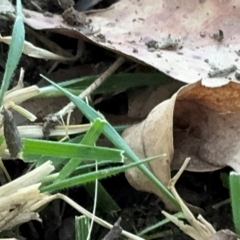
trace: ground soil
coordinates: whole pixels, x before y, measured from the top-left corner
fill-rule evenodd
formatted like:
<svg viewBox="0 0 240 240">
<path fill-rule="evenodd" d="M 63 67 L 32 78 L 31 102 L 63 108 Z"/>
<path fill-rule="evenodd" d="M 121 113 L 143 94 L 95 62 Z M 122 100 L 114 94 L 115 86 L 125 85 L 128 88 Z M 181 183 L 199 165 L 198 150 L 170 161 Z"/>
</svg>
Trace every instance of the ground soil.
<svg viewBox="0 0 240 240">
<path fill-rule="evenodd" d="M 155 195 L 137 191 L 130 186 L 123 173 L 120 175 L 101 181 L 106 189 L 111 195 L 118 205 L 120 206 L 121 210 L 113 215 L 104 213 L 98 210 L 96 214 L 112 224 L 121 216 L 122 220 L 121 225 L 123 229 L 135 233 L 139 232 L 147 227 L 164 219 L 161 211 L 165 209 L 163 203 Z M 228 199 L 228 190 L 222 186 L 222 182 L 220 178 L 220 171 L 212 173 L 193 173 L 185 172 L 182 176 L 177 185 L 177 189 L 181 197 L 188 202 L 205 210 L 204 218 L 213 225 L 216 230 L 227 229 L 234 230 L 232 220 L 231 209 L 230 204 L 226 204 L 216 209 L 212 209 L 214 205 Z M 42 239 L 46 240 L 57 239 L 67 240 L 73 239 L 74 235 L 74 228 L 73 221 L 75 216 L 80 214 L 60 201 L 56 201 L 50 204 L 40 213 L 43 220 L 42 224 L 37 223 L 25 224 L 20 227 L 20 231 L 25 238 L 29 239 Z M 172 239 L 177 240 L 187 240 L 192 239 L 171 223 L 169 223 L 153 231 L 148 234 L 162 234 L 164 237 L 158 237 L 154 239 L 168 240 Z M 70 190 L 64 193 L 90 211 L 92 210 L 92 200 L 83 188 L 79 187 Z M 95 224 L 91 239 L 103 239 L 108 230 Z"/>
</svg>

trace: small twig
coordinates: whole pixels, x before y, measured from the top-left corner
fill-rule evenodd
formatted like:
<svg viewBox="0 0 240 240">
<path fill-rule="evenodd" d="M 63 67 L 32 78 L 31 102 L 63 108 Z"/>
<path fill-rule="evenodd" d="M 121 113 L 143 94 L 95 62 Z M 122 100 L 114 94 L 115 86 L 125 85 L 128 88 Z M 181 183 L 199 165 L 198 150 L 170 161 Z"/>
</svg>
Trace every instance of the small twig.
<svg viewBox="0 0 240 240">
<path fill-rule="evenodd" d="M 231 202 L 230 199 L 226 199 L 226 200 L 220 202 L 212 206 L 213 209 L 217 209 L 225 205 L 230 203 Z"/>
<path fill-rule="evenodd" d="M 102 75 L 98 78 L 87 88 L 79 95 L 79 98 L 84 98 L 86 97 L 99 87 L 106 79 L 110 76 L 123 64 L 125 60 L 123 57 L 119 57 Z M 64 117 L 67 113 L 75 108 L 75 105 L 71 102 L 63 108 L 58 112 L 48 117 L 53 121 L 56 122 L 60 117 L 60 116 Z"/>
<path fill-rule="evenodd" d="M 102 226 L 110 229 L 115 227 L 104 220 L 101 219 L 96 216 L 92 216 L 94 215 L 79 205 L 70 198 L 62 194 L 58 193 L 57 194 L 50 196 L 49 196 L 43 200 L 38 202 L 38 203 L 31 206 L 34 210 L 39 208 L 47 203 L 51 202 L 53 200 L 57 199 L 61 199 L 67 203 L 75 209 L 86 216 L 90 218 L 94 217 L 94 221 L 96 222 Z M 144 240 L 144 239 L 138 236 L 128 232 L 124 230 L 122 230 L 122 235 L 132 240 Z"/>
</svg>

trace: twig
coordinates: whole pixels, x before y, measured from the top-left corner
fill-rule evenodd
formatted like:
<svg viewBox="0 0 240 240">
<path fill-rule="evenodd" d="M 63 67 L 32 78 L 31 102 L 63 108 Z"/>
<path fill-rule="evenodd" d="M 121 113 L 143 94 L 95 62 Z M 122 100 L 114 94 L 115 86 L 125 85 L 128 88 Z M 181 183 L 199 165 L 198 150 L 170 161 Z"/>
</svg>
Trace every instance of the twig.
<svg viewBox="0 0 240 240">
<path fill-rule="evenodd" d="M 79 95 L 79 98 L 84 98 L 86 97 L 99 87 L 106 79 L 110 76 L 123 64 L 125 60 L 123 57 L 119 57 L 102 75 L 98 78 L 87 88 Z M 64 116 L 70 111 L 74 109 L 75 105 L 71 102 L 63 108 L 58 112 L 46 118 L 47 121 L 50 117 L 50 120 L 57 122 L 60 117 L 60 116 Z"/>
<path fill-rule="evenodd" d="M 84 215 L 90 218 L 94 217 L 94 221 L 101 225 L 101 226 L 105 227 L 109 229 L 113 228 L 114 226 L 105 221 L 100 218 L 96 216 L 92 216 L 94 215 L 79 205 L 70 198 L 62 194 L 58 193 L 56 194 L 51 196 L 47 196 L 44 200 L 42 200 L 31 206 L 31 208 L 33 208 L 35 210 L 44 205 L 47 203 L 51 202 L 53 200 L 57 199 L 61 199 L 67 203 L 75 209 Z M 144 239 L 138 236 L 124 230 L 122 230 L 122 235 L 132 240 L 144 240 Z"/>
<path fill-rule="evenodd" d="M 229 204 L 230 203 L 230 199 L 226 199 L 226 200 L 220 202 L 212 206 L 213 209 L 217 209 L 223 206 L 224 205 Z"/>
</svg>

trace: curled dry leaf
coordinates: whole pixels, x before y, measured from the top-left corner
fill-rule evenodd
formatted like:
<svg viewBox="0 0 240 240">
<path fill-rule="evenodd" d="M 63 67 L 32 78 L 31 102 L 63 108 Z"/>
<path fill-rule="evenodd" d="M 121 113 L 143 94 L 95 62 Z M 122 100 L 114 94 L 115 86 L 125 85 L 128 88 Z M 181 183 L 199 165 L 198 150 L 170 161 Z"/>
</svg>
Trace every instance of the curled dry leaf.
<svg viewBox="0 0 240 240">
<path fill-rule="evenodd" d="M 84 37 L 99 45 L 122 54 L 127 57 L 147 64 L 178 80 L 188 83 L 194 83 L 202 78 L 205 86 L 221 86 L 229 82 L 229 78 L 234 79 L 236 67 L 240 69 L 239 53 L 240 45 L 238 40 L 240 33 L 238 25 L 240 18 L 240 3 L 238 0 L 226 1 L 219 1 L 211 0 L 207 1 L 189 0 L 174 1 L 162 0 L 140 0 L 136 1 L 122 0 L 114 4 L 112 9 L 106 11 L 88 15 L 86 19 L 87 22 L 91 21 L 91 28 L 100 30 L 95 34 L 84 36 L 84 30 L 65 24 L 61 16 L 55 15 L 52 17 L 47 17 L 40 13 L 25 10 L 25 23 L 38 30 L 45 29 L 57 32 L 77 38 Z"/>
<path fill-rule="evenodd" d="M 170 179 L 170 171 L 179 169 L 187 156 L 192 158 L 186 169 L 186 170 L 200 172 L 211 171 L 228 166 L 232 167 L 236 172 L 240 172 L 240 125 L 239 121 L 240 113 L 240 84 L 236 82 L 232 81 L 224 86 L 216 88 L 208 88 L 204 86 L 199 82 L 182 87 L 172 98 L 161 103 L 152 110 L 144 121 L 129 128 L 123 133 L 123 137 L 133 150 L 137 153 L 140 158 L 145 158 L 159 155 L 166 152 L 167 157 L 153 160 L 148 165 L 154 175 L 166 186 Z M 132 168 L 126 172 L 127 179 L 133 187 L 140 190 L 152 192 L 159 196 L 165 203 L 168 208 L 172 209 L 172 207 L 155 186 L 136 168 Z"/>
</svg>

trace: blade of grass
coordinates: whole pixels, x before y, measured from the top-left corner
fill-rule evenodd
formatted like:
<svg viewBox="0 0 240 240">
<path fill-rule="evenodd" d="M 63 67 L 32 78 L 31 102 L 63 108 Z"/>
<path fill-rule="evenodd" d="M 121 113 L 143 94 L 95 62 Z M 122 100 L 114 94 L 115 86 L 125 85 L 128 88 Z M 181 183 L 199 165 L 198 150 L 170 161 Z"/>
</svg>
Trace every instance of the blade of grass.
<svg viewBox="0 0 240 240">
<path fill-rule="evenodd" d="M 47 161 L 49 160 L 49 156 L 42 155 L 38 154 L 34 154 L 26 153 L 28 154 L 24 154 L 24 158 L 23 161 L 28 162 L 36 162 L 36 167 L 40 166 L 41 165 Z M 61 164 L 65 165 L 69 160 L 68 158 L 55 157 L 51 157 L 51 160 L 52 164 L 55 168 L 60 166 Z M 80 135 L 76 137 L 66 141 L 64 142 L 73 143 L 79 143 L 83 137 L 83 135 Z"/>
<path fill-rule="evenodd" d="M 93 169 L 94 167 L 95 169 L 95 163 L 91 163 L 93 164 L 85 164 L 80 166 L 76 168 L 72 175 L 73 176 L 74 174 L 74 176 L 86 173 Z M 105 161 L 102 161 L 98 163 L 98 166 L 104 167 L 102 166 L 113 163 L 113 161 L 108 161 L 109 160 Z"/>
<path fill-rule="evenodd" d="M 100 135 L 103 131 L 106 121 L 102 119 L 98 118 L 96 119 L 95 119 L 92 126 L 87 132 L 84 136 L 81 142 L 81 144 L 84 144 L 93 146 L 96 142 L 98 139 Z"/>
<path fill-rule="evenodd" d="M 120 136 L 112 126 L 107 122 L 104 128 L 103 134 L 117 147 L 125 151 L 125 155 L 126 155 L 128 159 L 134 162 L 138 162 L 140 160 L 137 156 L 132 150 Z M 60 90 L 68 96 L 71 101 L 77 106 L 90 121 L 94 121 L 94 119 L 99 118 L 97 117 L 103 118 L 101 115 L 88 105 L 81 99 L 73 95 L 52 81 L 41 75 L 43 78 Z M 145 165 L 140 165 L 139 168 L 145 175 L 147 177 L 156 185 L 169 200 L 170 201 L 179 209 L 180 209 L 179 203 L 178 203 L 174 197 L 170 192 L 152 173 Z"/>
<path fill-rule="evenodd" d="M 23 152 L 25 154 L 37 154 L 51 156 L 55 156 L 63 158 L 83 158 L 87 160 L 92 160 L 101 161 L 110 160 L 118 162 L 123 162 L 123 151 L 115 149 L 111 149 L 103 147 L 95 147 L 79 144 L 61 142 L 43 141 L 45 140 L 22 139 L 24 145 Z"/>
<path fill-rule="evenodd" d="M 231 204 L 232 208 L 233 220 L 235 228 L 237 234 L 240 235 L 240 174 L 232 171 L 233 172 L 230 172 L 229 180 L 230 184 L 230 188 Z"/>
<path fill-rule="evenodd" d="M 21 2 L 22 1 L 18 0 L 16 2 L 16 17 L 12 33 L 12 38 L 9 51 L 6 65 L 5 69 L 2 83 L 0 91 L 0 106 L 2 106 L 5 92 L 7 91 L 11 80 L 12 75 L 16 68 L 21 56 L 23 48 L 24 43 L 25 33 L 22 15 L 22 7 Z"/>
<path fill-rule="evenodd" d="M 100 207 L 103 211 L 110 212 L 115 212 L 121 209 L 119 207 L 113 199 L 108 193 L 102 185 L 101 183 L 98 183 L 98 207 Z M 98 138 L 102 132 L 105 124 L 106 122 L 99 118 L 97 118 L 93 123 L 91 127 L 84 136 L 82 140 L 81 139 L 81 144 L 90 145 L 94 145 Z M 78 159 L 72 158 L 63 168 L 60 172 L 55 182 L 58 182 L 64 179 L 74 172 L 76 175 L 76 169 L 80 164 L 82 161 L 82 159 Z M 95 185 L 94 183 L 90 183 L 84 186 L 84 187 L 90 196 L 94 199 L 95 191 Z M 84 169 L 88 170 L 83 173 L 89 172 L 89 169 Z M 85 168 L 84 164 L 81 168 Z M 92 167 L 95 166 L 95 162 L 92 166 Z"/>
<path fill-rule="evenodd" d="M 75 240 L 86 240 L 86 237 L 87 239 L 90 223 L 90 219 L 87 217 L 83 215 L 83 216 L 78 217 L 77 215 L 75 218 Z"/>
<path fill-rule="evenodd" d="M 97 206 L 106 212 L 115 212 L 120 210 L 119 206 L 117 204 L 107 191 L 105 189 L 100 182 L 98 182 L 97 191 L 98 200 L 97 201 Z M 102 132 L 106 123 L 107 122 L 99 118 L 98 118 L 94 121 L 93 125 L 95 125 L 95 128 L 93 127 L 88 131 L 84 137 L 81 142 L 81 144 L 94 145 L 97 140 Z M 84 187 L 88 193 L 92 198 L 94 201 L 96 187 L 95 186 L 96 183 L 90 183 L 88 184 L 84 186 Z M 98 165 L 99 167 L 99 162 Z"/>
<path fill-rule="evenodd" d="M 29 152 L 26 156 L 26 153 L 23 160 L 26 162 L 36 162 L 36 165 L 37 167 L 41 165 L 47 161 L 49 160 L 49 156 L 47 156 L 36 154 L 29 154 Z M 57 157 L 51 157 L 51 160 L 54 167 L 55 165 L 55 168 L 60 165 L 62 164 L 66 164 L 68 160 L 69 159 L 65 159 Z M 84 136 L 83 134 L 80 135 L 65 142 L 74 143 L 79 143 Z M 120 131 L 120 132 L 124 130 L 125 129 L 131 125 L 121 125 L 119 126 L 114 126 L 114 128 L 116 131 Z"/>
<path fill-rule="evenodd" d="M 73 174 L 70 176 L 74 177 L 72 176 L 77 176 L 81 174 L 85 174 L 85 173 L 89 172 L 89 170 L 95 167 L 95 163 L 91 164 L 87 164 L 77 167 Z M 58 176 L 59 174 L 58 169 L 55 168 L 55 169 L 57 172 L 58 173 L 54 173 L 50 175 L 43 179 L 42 183 L 46 183 L 49 184 L 53 183 Z M 102 161 L 98 163 L 98 166 L 103 166 L 107 164 L 112 163 L 111 161 Z M 51 160 L 52 162 L 52 159 Z"/>
<path fill-rule="evenodd" d="M 166 218 L 161 221 L 146 228 L 137 234 L 138 236 L 142 236 L 146 234 L 150 231 L 152 231 L 164 225 L 165 224 L 169 223 L 170 221 L 170 220 Z M 178 212 L 178 213 L 172 215 L 178 218 L 184 218 L 184 216 L 182 212 Z"/>
<path fill-rule="evenodd" d="M 82 175 L 66 179 L 62 181 L 55 183 L 53 183 L 47 186 L 40 187 L 41 192 L 50 192 L 59 190 L 87 183 L 94 181 L 97 179 L 101 179 L 106 178 L 110 176 L 118 174 L 132 167 L 137 166 L 151 160 L 155 159 L 157 157 L 151 157 L 153 158 L 143 159 L 145 160 L 140 160 L 137 162 L 127 164 L 122 166 L 109 168 L 110 169 L 97 170 L 99 171 L 92 172 Z"/>
<path fill-rule="evenodd" d="M 87 132 L 83 138 L 81 142 L 82 145 L 94 145 L 94 144 L 97 140 L 100 134 L 101 134 L 105 124 L 105 122 L 98 118 L 98 119 L 95 120 L 91 127 Z M 70 174 L 72 174 L 77 167 L 78 166 L 79 166 L 83 159 L 80 159 L 79 157 L 77 158 L 72 158 L 63 168 L 59 173 L 59 175 L 55 182 L 58 182 L 62 180 L 67 178 Z"/>
<path fill-rule="evenodd" d="M 169 77 L 162 73 L 133 73 L 135 74 L 129 73 L 120 73 L 118 74 L 114 74 L 108 78 L 108 81 L 106 81 L 95 90 L 94 93 L 103 93 L 116 92 L 123 91 L 129 88 L 135 87 L 146 86 L 158 86 L 168 84 L 174 81 L 173 79 Z M 68 87 L 70 92 L 77 95 L 95 81 L 98 76 L 85 76 L 85 77 L 69 80 L 59 83 L 60 87 Z M 40 94 L 36 97 L 57 96 L 62 96 L 61 92 L 52 86 L 47 86 L 40 89 Z"/>
</svg>

